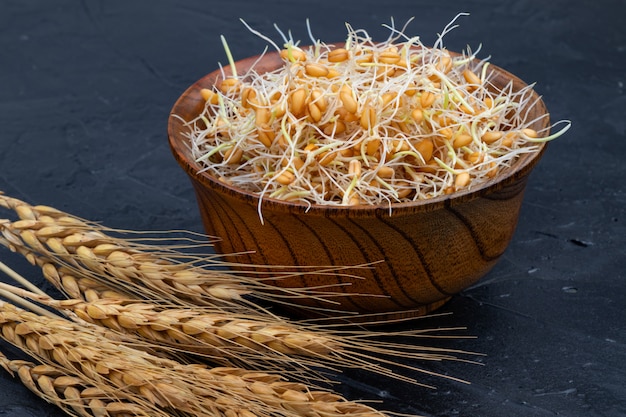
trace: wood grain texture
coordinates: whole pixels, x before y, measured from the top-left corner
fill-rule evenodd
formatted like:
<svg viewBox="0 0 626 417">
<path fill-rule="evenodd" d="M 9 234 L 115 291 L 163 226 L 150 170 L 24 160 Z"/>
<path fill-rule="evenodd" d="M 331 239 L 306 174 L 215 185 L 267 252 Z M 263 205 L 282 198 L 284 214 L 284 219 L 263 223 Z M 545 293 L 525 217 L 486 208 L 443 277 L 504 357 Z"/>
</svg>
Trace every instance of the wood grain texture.
<svg viewBox="0 0 626 417">
<path fill-rule="evenodd" d="M 258 196 L 222 183 L 206 174 L 199 174 L 200 166 L 195 163 L 186 143 L 184 122 L 176 117 L 170 117 L 168 129 L 169 139 L 173 155 L 192 181 L 206 232 L 222 239 L 215 247 L 221 254 L 244 253 L 236 257 L 236 261 L 259 265 L 281 265 L 293 267 L 372 264 L 370 268 L 357 271 L 362 279 L 351 279 L 338 275 L 306 275 L 274 282 L 280 286 L 305 287 L 348 282 L 352 285 L 337 288 L 347 294 L 341 298 L 341 309 L 361 313 L 383 313 L 389 315 L 420 315 L 431 311 L 462 290 L 475 283 L 491 269 L 505 251 L 515 230 L 528 176 L 545 151 L 545 143 L 537 152 L 520 156 L 510 168 L 482 186 L 425 201 L 394 204 L 391 211 L 388 206 L 331 207 L 318 205 L 309 206 L 265 198 L 261 204 L 263 223 L 259 217 L 259 203 Z M 221 73 L 216 71 L 202 78 L 183 93 L 170 113 L 189 121 L 198 115 L 204 104 L 199 91 L 216 83 Z M 512 81 L 514 91 L 527 86 L 523 81 L 504 70 L 492 65 L 494 85 L 501 87 Z M 256 69 L 260 72 L 276 69 L 282 63 L 276 53 L 269 53 L 258 62 Z M 528 111 L 531 120 L 548 113 L 544 104 L 537 95 L 535 105 Z M 543 117 L 531 127 L 548 135 L 549 117 Z M 236 63 L 239 73 L 245 72 L 259 57 L 252 57 Z M 320 305 L 316 302 L 302 300 L 302 305 Z"/>
</svg>

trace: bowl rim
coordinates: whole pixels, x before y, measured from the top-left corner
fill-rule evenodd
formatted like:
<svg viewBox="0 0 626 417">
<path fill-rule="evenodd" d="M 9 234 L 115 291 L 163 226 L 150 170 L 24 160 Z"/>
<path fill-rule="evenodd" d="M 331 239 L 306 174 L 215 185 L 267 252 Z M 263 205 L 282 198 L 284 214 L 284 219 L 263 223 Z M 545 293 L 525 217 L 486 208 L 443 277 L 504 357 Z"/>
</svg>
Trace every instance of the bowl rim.
<svg viewBox="0 0 626 417">
<path fill-rule="evenodd" d="M 205 75 L 192 84 L 178 97 L 170 111 L 168 121 L 168 138 L 171 151 L 178 163 L 190 177 L 204 186 L 248 204 L 256 204 L 261 211 L 318 215 L 329 217 L 354 217 L 390 215 L 398 215 L 420 211 L 428 211 L 464 203 L 487 195 L 506 187 L 527 176 L 541 158 L 547 147 L 547 142 L 538 143 L 539 148 L 534 152 L 526 153 L 517 157 L 511 167 L 502 174 L 475 187 L 427 199 L 407 202 L 391 202 L 382 204 L 349 206 L 328 205 L 287 201 L 263 196 L 222 182 L 205 171 L 201 171 L 204 167 L 197 163 L 191 156 L 188 140 L 183 134 L 183 127 L 188 120 L 183 121 L 180 115 L 185 114 L 184 110 L 190 107 L 195 109 L 204 106 L 204 101 L 200 94 L 200 89 L 210 87 L 224 74 L 231 75 L 230 65 L 221 69 L 217 69 Z M 271 70 L 283 63 L 277 50 L 239 60 L 234 63 L 238 69 L 261 65 Z M 546 116 L 537 122 L 541 124 L 537 130 L 543 130 L 542 136 L 549 135 L 550 115 L 542 98 L 533 88 L 534 104 Z M 511 81 L 519 87 L 528 87 L 527 83 L 505 69 L 490 63 L 490 69 Z M 459 54 L 449 50 L 450 54 Z M 329 44 L 335 46 L 341 44 Z"/>
</svg>

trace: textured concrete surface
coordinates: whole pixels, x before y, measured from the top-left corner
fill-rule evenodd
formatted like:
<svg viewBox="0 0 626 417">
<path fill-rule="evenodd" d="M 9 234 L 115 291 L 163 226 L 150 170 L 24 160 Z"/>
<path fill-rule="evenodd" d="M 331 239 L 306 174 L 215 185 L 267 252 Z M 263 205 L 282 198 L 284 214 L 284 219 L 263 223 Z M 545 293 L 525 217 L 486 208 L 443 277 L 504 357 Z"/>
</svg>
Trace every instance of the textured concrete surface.
<svg viewBox="0 0 626 417">
<path fill-rule="evenodd" d="M 167 114 L 178 95 L 191 83 L 226 60 L 218 36 L 224 34 L 238 59 L 261 52 L 264 42 L 247 32 L 239 21 L 240 17 L 262 32 L 274 36 L 273 24 L 293 31 L 295 38 L 306 40 L 305 19 L 309 17 L 315 34 L 328 42 L 344 39 L 344 21 L 367 29 L 379 39 L 388 34 L 381 24 L 417 16 L 410 28 L 428 44 L 458 12 L 470 12 L 445 42 L 452 51 L 483 43 L 482 55 L 531 83 L 543 95 L 554 120 L 572 119 L 573 129 L 552 144 L 530 180 L 520 222 L 511 246 L 497 267 L 477 285 L 456 297 L 441 310 L 453 315 L 416 323 L 420 326 L 465 326 L 476 339 L 440 342 L 444 346 L 482 352 L 482 366 L 466 364 L 425 364 L 429 368 L 471 381 L 471 385 L 419 376 L 439 389 L 432 390 L 349 372 L 342 377 L 346 383 L 336 388 L 350 398 L 382 400 L 381 408 L 429 416 L 548 417 L 626 416 L 625 244 L 626 238 L 625 142 L 626 138 L 626 34 L 624 1 L 475 0 L 438 2 L 386 0 L 301 2 L 233 0 L 227 2 L 185 1 L 2 0 L 0 10 L 0 190 L 35 204 L 46 204 L 117 228 L 202 230 L 191 187 L 169 152 L 166 135 Z M 61 411 L 30 394 L 18 381 L 0 372 L 0 416 L 60 416 Z M 18 256 L 0 248 L 0 259 L 47 290 L 39 272 Z M 13 358 L 21 355 L 2 342 L 0 349 Z"/>
</svg>

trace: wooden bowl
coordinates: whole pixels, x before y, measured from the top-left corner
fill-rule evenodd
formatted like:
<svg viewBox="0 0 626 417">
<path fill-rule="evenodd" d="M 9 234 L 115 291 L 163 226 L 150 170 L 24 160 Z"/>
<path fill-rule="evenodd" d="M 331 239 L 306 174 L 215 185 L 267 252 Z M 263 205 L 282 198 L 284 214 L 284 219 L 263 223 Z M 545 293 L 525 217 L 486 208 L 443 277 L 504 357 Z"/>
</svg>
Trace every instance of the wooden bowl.
<svg viewBox="0 0 626 417">
<path fill-rule="evenodd" d="M 190 178 L 194 188 L 206 232 L 221 239 L 214 247 L 222 254 L 242 253 L 235 261 L 258 265 L 308 266 L 372 264 L 370 268 L 356 271 L 363 279 L 349 279 L 339 274 L 304 275 L 275 281 L 276 285 L 290 287 L 315 287 L 323 285 L 351 282 L 334 290 L 347 294 L 334 300 L 342 304 L 329 306 L 308 300 L 293 300 L 303 305 L 326 307 L 363 314 L 374 313 L 389 317 L 423 315 L 442 305 L 451 297 L 475 283 L 491 269 L 505 251 L 515 230 L 528 177 L 545 150 L 545 144 L 540 145 L 538 152 L 521 155 L 511 167 L 484 185 L 449 195 L 418 202 L 393 204 L 391 212 L 388 205 L 342 207 L 315 205 L 311 206 L 264 198 L 261 205 L 264 223 L 260 221 L 258 209 L 259 199 L 257 195 L 228 185 L 205 173 L 198 173 L 202 168 L 191 155 L 183 121 L 195 118 L 203 110 L 204 102 L 200 95 L 200 88 L 210 88 L 222 75 L 217 70 L 200 79 L 182 94 L 173 107 L 168 127 L 169 142 L 175 158 Z M 535 104 L 529 111 L 529 120 L 540 119 L 531 127 L 548 135 L 549 120 L 545 104 L 533 91 Z M 512 80 L 514 91 L 527 87 L 523 80 L 491 64 L 494 75 L 492 83 L 501 88 Z M 267 53 L 255 66 L 257 73 L 277 69 L 282 63 L 277 53 Z M 237 71 L 241 74 L 257 61 L 258 56 L 236 62 Z"/>
</svg>

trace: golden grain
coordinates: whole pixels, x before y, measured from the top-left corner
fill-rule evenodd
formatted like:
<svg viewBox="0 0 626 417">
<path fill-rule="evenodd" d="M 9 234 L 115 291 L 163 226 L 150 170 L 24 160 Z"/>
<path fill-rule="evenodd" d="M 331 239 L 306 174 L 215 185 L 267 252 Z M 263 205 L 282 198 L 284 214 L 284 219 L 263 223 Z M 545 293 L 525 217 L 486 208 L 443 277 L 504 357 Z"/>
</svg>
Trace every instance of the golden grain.
<svg viewBox="0 0 626 417">
<path fill-rule="evenodd" d="M 429 91 L 425 91 L 421 94 L 420 99 L 420 104 L 423 109 L 425 109 L 431 106 L 432 106 L 436 99 L 437 98 L 435 94 Z"/>
<path fill-rule="evenodd" d="M 327 107 L 327 102 L 323 92 L 320 89 L 316 89 L 311 92 L 311 103 L 314 103 L 322 112 L 326 111 Z"/>
<path fill-rule="evenodd" d="M 346 127 L 345 123 L 340 120 L 335 120 L 323 126 L 323 131 L 325 135 L 331 136 L 340 134 L 346 131 Z"/>
<path fill-rule="evenodd" d="M 422 122 L 424 118 L 422 109 L 418 109 L 416 108 L 411 112 L 411 116 L 414 121 L 419 124 L 420 123 Z"/>
<path fill-rule="evenodd" d="M 455 179 L 455 187 L 456 189 L 460 189 L 465 187 L 469 184 L 470 180 L 470 175 L 468 172 L 464 171 L 457 175 Z"/>
<path fill-rule="evenodd" d="M 472 142 L 473 139 L 471 135 L 465 134 L 459 134 L 454 138 L 453 143 L 453 147 L 457 149 L 461 148 L 468 145 Z"/>
<path fill-rule="evenodd" d="M 343 86 L 347 88 L 340 90 L 340 99 L 344 106 L 346 110 L 350 113 L 356 114 L 358 110 L 358 104 L 354 97 L 352 92 L 350 88 L 346 86 Z"/>
<path fill-rule="evenodd" d="M 484 155 L 480 152 L 473 152 L 466 154 L 465 159 L 469 162 L 473 164 L 477 164 L 481 162 L 482 162 Z"/>
<path fill-rule="evenodd" d="M 295 177 L 293 173 L 288 171 L 283 171 L 276 177 L 276 181 L 281 184 L 283 185 L 287 185 L 291 183 L 295 180 Z"/>
<path fill-rule="evenodd" d="M 521 130 L 522 134 L 530 138 L 534 138 L 533 139 L 538 137 L 538 132 L 533 129 L 527 128 L 525 128 Z"/>
<path fill-rule="evenodd" d="M 362 165 L 360 161 L 356 159 L 352 159 L 349 163 L 349 174 L 358 177 L 361 175 Z"/>
<path fill-rule="evenodd" d="M 312 77 L 325 77 L 329 74 L 329 69 L 325 66 L 320 64 L 312 63 L 310 63 L 305 65 L 305 70 L 306 74 Z"/>
<path fill-rule="evenodd" d="M 376 168 L 377 175 L 382 178 L 390 178 L 394 176 L 394 170 L 392 167 L 386 166 L 383 165 Z"/>
<path fill-rule="evenodd" d="M 243 149 L 237 146 L 235 146 L 230 148 L 225 152 L 224 156 L 224 160 L 229 164 L 239 164 L 243 156 Z"/>
<path fill-rule="evenodd" d="M 470 87 L 474 87 L 481 84 L 481 80 L 480 79 L 475 73 L 468 69 L 465 69 L 462 73 L 462 74 L 464 78 L 467 82 L 468 83 L 474 86 L 467 86 Z"/>
<path fill-rule="evenodd" d="M 337 152 L 330 151 L 326 151 L 316 156 L 316 159 L 321 166 L 328 166 L 337 156 Z"/>
<path fill-rule="evenodd" d="M 343 62 L 349 59 L 349 52 L 344 48 L 336 48 L 328 53 L 327 58 L 329 62 L 336 63 Z"/>
<path fill-rule="evenodd" d="M 376 124 L 376 110 L 370 105 L 366 105 L 363 109 L 361 114 L 360 121 L 361 126 L 364 130 L 368 131 L 372 129 Z"/>
<path fill-rule="evenodd" d="M 259 141 L 264 145 L 269 148 L 273 144 L 275 137 L 275 133 L 273 129 L 266 124 L 263 124 L 257 128 L 257 136 Z"/>
<path fill-rule="evenodd" d="M 259 104 L 257 100 L 257 94 L 255 89 L 251 87 L 247 87 L 242 91 L 241 98 L 241 103 L 242 107 L 247 108 L 251 108 L 255 107 Z"/>
<path fill-rule="evenodd" d="M 319 122 L 322 118 L 323 112 L 321 108 L 315 103 L 314 102 L 310 102 L 307 107 L 308 109 L 308 113 L 310 117 L 313 122 Z"/>
<path fill-rule="evenodd" d="M 306 96 L 307 94 L 305 88 L 299 88 L 295 90 L 290 94 L 290 110 L 294 115 L 299 116 L 303 115 L 306 107 Z"/>
<path fill-rule="evenodd" d="M 219 95 L 213 91 L 209 89 L 204 88 L 200 90 L 201 97 L 207 102 L 208 102 L 213 105 L 217 105 L 219 101 Z"/>
<path fill-rule="evenodd" d="M 385 64 L 397 64 L 401 59 L 401 58 L 397 51 L 393 50 L 386 50 L 381 53 L 378 57 L 378 61 Z"/>
<path fill-rule="evenodd" d="M 227 78 L 223 80 L 222 80 L 219 86 L 220 91 L 225 94 L 229 94 L 230 92 L 234 91 L 240 87 L 241 86 L 241 82 L 239 79 L 235 78 Z"/>
<path fill-rule="evenodd" d="M 440 71 L 446 74 L 452 69 L 452 60 L 450 56 L 446 55 L 441 57 L 440 61 L 437 63 L 436 68 Z"/>
<path fill-rule="evenodd" d="M 498 131 L 486 131 L 481 137 L 482 141 L 486 143 L 486 144 L 490 144 L 502 138 L 503 134 L 502 132 Z"/>
<path fill-rule="evenodd" d="M 439 129 L 439 134 L 448 140 L 452 138 L 454 133 L 452 129 L 448 127 L 444 127 L 444 128 Z"/>
<path fill-rule="evenodd" d="M 271 110 L 266 107 L 258 107 L 255 111 L 255 125 L 258 127 L 269 124 L 271 120 L 272 115 L 271 114 Z"/>
<path fill-rule="evenodd" d="M 434 146 L 432 141 L 428 139 L 424 139 L 415 144 L 415 149 L 419 152 L 423 159 L 426 163 L 431 160 L 434 148 Z"/>
<path fill-rule="evenodd" d="M 280 51 L 280 55 L 282 59 L 286 60 L 295 61 L 306 61 L 307 57 L 305 52 L 299 49 L 291 48 L 287 49 L 284 49 Z"/>
<path fill-rule="evenodd" d="M 365 153 L 370 156 L 374 156 L 379 151 L 382 141 L 381 139 L 377 138 L 373 138 L 366 141 L 365 142 Z"/>
</svg>

